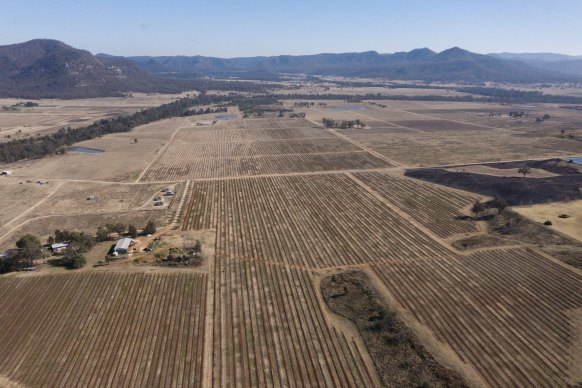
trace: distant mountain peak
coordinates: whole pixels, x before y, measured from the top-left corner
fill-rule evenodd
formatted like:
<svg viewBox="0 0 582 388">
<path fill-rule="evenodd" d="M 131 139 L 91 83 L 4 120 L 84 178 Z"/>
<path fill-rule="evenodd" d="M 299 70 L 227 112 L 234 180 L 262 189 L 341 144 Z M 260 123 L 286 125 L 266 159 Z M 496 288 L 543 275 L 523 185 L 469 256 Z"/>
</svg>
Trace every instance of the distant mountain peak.
<svg viewBox="0 0 582 388">
<path fill-rule="evenodd" d="M 467 50 L 455 46 L 455 47 L 450 48 L 439 53 L 438 55 L 439 57 L 448 58 L 459 58 L 466 57 L 474 55 L 480 55 L 471 52 Z"/>
<path fill-rule="evenodd" d="M 153 87 L 157 87 L 165 82 L 141 69 L 137 64 L 123 57 L 97 58 L 88 51 L 74 48 L 60 41 L 52 39 L 34 39 L 23 43 L 0 46 L 0 88 L 2 95 L 18 97 L 24 96 L 45 97 L 91 97 L 109 95 L 119 95 L 125 92 L 132 91 L 149 90 Z"/>
<path fill-rule="evenodd" d="M 412 50 L 413 51 L 408 52 L 406 57 L 409 59 L 424 59 L 433 57 L 436 53 L 428 48 L 424 47 L 426 48 L 420 48 Z"/>
</svg>

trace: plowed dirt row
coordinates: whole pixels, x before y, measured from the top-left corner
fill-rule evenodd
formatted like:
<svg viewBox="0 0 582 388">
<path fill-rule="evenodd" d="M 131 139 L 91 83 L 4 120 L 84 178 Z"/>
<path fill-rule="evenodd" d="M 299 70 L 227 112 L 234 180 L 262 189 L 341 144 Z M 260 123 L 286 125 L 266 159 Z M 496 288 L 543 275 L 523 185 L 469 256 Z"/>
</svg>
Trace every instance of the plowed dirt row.
<svg viewBox="0 0 582 388">
<path fill-rule="evenodd" d="M 365 363 L 358 347 L 348 338 L 329 324 L 319 303 L 311 276 L 309 272 L 280 265 L 274 265 L 242 260 L 218 259 L 215 268 L 215 290 L 213 383 L 214 387 L 246 386 L 250 387 L 281 386 L 356 387 L 371 387 L 379 385 L 375 372 Z"/>
<path fill-rule="evenodd" d="M 458 234 L 476 232 L 478 228 L 475 222 L 466 218 L 459 210 L 473 204 L 477 197 L 472 195 L 450 190 L 434 185 L 427 184 L 417 180 L 384 173 L 368 172 L 364 173 L 355 173 L 354 176 L 363 182 L 381 195 L 388 201 L 394 204 L 420 223 L 430 229 L 440 237 L 445 238 Z"/>
<path fill-rule="evenodd" d="M 189 207 L 183 222 L 183 229 L 217 229 L 217 254 L 226 257 L 278 262 L 313 268 L 320 268 L 377 262 L 438 257 L 449 255 L 449 250 L 424 234 L 367 192 L 347 176 L 340 174 L 325 175 L 254 178 L 218 181 L 193 182 Z"/>
<path fill-rule="evenodd" d="M 149 275 L 141 274 L 76 274 L 21 278 L 0 279 L 0 374 L 33 387 L 67 387 L 90 386 L 97 387 L 180 386 L 201 387 L 205 307 L 206 301 L 207 275 L 193 274 Z"/>
<path fill-rule="evenodd" d="M 421 324 L 430 329 L 438 341 L 450 345 L 462 361 L 472 366 L 492 386 L 564 386 L 568 383 L 572 337 L 580 328 L 572 325 L 568 311 L 582 306 L 582 276 L 530 250 L 524 249 L 508 249 L 477 253 L 469 256 L 446 260 L 400 263 L 373 266 L 376 273 L 384 283 L 387 289 L 404 309 L 409 310 Z"/>
</svg>

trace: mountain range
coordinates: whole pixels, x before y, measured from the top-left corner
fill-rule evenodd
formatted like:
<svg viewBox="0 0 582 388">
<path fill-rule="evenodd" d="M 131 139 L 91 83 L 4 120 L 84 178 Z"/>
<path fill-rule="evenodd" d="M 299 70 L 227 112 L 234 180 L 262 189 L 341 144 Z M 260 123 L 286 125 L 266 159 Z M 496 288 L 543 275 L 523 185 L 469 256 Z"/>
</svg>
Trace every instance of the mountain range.
<svg viewBox="0 0 582 388">
<path fill-rule="evenodd" d="M 252 57 L 228 59 L 198 56 L 170 56 L 152 57 L 148 56 L 128 57 L 142 68 L 156 74 L 191 74 L 206 75 L 242 72 L 248 71 L 272 73 L 282 73 L 318 75 L 335 75 L 361 77 L 378 77 L 401 80 L 446 81 L 459 81 L 469 83 L 488 81 L 516 83 L 557 82 L 566 82 L 572 80 L 580 80 L 577 74 L 568 74 L 527 64 L 523 60 L 478 54 L 456 47 L 437 53 L 427 48 L 391 54 L 381 54 L 374 51 L 358 53 L 324 54 L 292 56 L 286 55 L 267 57 Z"/>
<path fill-rule="evenodd" d="M 101 54 L 93 55 L 87 51 L 74 48 L 60 41 L 44 39 L 38 39 L 27 42 L 0 47 L 0 97 L 53 97 L 70 98 L 115 95 L 128 92 L 175 92 L 192 88 L 192 79 L 203 76 L 237 76 L 241 78 L 274 78 L 281 74 L 332 75 L 362 77 L 378 77 L 395 80 L 411 80 L 477 83 L 486 81 L 516 83 L 560 82 L 582 82 L 582 58 L 565 56 L 557 54 L 514 54 L 506 53 L 485 55 L 473 53 L 456 47 L 437 53 L 427 48 L 389 54 L 382 54 L 372 51 L 357 53 L 323 54 L 312 55 L 233 58 L 229 59 L 200 56 L 152 56 L 123 57 Z"/>
</svg>

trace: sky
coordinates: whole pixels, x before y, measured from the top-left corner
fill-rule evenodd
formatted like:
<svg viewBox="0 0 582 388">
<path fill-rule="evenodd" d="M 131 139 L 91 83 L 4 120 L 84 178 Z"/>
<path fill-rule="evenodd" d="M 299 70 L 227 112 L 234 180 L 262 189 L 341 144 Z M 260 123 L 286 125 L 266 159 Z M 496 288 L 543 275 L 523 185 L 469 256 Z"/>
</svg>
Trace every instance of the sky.
<svg viewBox="0 0 582 388">
<path fill-rule="evenodd" d="M 292 55 L 328 52 L 357 52 L 374 50 L 384 54 L 427 47 L 437 52 L 456 46 L 478 53 L 505 52 L 552 52 L 582 56 L 582 0 L 361 0 L 357 1 L 333 0 L 133 0 L 32 0 L 20 1 L 6 0 L 0 10 L 0 45 L 18 43 L 37 38 L 57 39 L 75 47 L 98 53 L 127 56 L 142 55 L 197 55 L 229 57 L 288 54 Z"/>
</svg>

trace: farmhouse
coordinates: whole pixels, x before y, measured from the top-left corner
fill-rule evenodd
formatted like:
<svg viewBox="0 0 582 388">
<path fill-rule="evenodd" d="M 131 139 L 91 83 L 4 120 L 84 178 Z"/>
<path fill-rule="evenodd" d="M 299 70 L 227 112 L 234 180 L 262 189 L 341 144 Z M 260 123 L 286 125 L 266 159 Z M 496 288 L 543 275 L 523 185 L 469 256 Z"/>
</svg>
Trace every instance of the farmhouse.
<svg viewBox="0 0 582 388">
<path fill-rule="evenodd" d="M 131 238 L 123 238 L 118 240 L 113 250 L 114 253 L 121 254 L 126 254 L 128 251 L 129 247 L 133 244 L 134 239 L 133 241 Z"/>
</svg>

